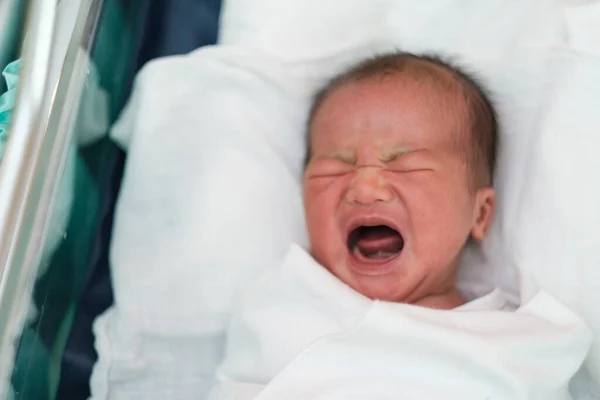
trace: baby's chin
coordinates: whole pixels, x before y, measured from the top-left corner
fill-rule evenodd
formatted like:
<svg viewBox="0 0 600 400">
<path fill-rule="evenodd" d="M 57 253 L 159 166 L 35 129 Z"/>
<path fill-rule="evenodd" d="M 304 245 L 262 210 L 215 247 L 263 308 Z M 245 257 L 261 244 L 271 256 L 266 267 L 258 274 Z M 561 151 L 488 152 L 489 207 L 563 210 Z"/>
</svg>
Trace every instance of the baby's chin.
<svg viewBox="0 0 600 400">
<path fill-rule="evenodd" d="M 365 276 L 349 274 L 338 274 L 338 278 L 355 291 L 372 300 L 378 300 L 388 302 L 409 304 L 436 309 L 451 309 L 459 306 L 467 302 L 455 287 L 450 287 L 446 290 L 438 293 L 431 293 L 426 295 L 418 294 L 424 288 L 420 287 L 425 277 L 409 276 L 391 273 L 375 276 Z"/>
<path fill-rule="evenodd" d="M 399 275 L 396 271 L 392 271 L 386 274 L 382 274 L 373 276 L 356 274 L 351 271 L 346 271 L 346 273 L 337 275 L 341 280 L 355 291 L 368 298 L 374 300 L 378 300 L 390 302 L 407 302 L 409 296 L 415 286 L 408 277 Z"/>
<path fill-rule="evenodd" d="M 363 280 L 357 282 L 356 287 L 353 287 L 354 290 L 366 297 L 373 300 L 379 300 L 389 302 L 397 302 L 402 303 L 406 302 L 405 295 L 399 291 L 397 287 L 389 287 L 390 285 L 384 282 L 366 282 Z"/>
</svg>

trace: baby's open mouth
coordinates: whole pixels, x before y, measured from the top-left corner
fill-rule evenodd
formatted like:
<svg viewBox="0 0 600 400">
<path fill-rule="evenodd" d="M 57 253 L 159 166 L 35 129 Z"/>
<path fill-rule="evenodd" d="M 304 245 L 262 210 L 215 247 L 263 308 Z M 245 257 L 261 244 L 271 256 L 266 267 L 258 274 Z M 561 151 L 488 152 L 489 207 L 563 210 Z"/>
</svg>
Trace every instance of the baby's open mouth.
<svg viewBox="0 0 600 400">
<path fill-rule="evenodd" d="M 378 225 L 376 226 L 360 226 L 350 232 L 347 243 L 350 253 L 356 258 L 360 260 L 386 261 L 394 257 L 400 253 L 404 246 L 404 240 L 401 234 L 391 227 L 384 225 Z"/>
</svg>

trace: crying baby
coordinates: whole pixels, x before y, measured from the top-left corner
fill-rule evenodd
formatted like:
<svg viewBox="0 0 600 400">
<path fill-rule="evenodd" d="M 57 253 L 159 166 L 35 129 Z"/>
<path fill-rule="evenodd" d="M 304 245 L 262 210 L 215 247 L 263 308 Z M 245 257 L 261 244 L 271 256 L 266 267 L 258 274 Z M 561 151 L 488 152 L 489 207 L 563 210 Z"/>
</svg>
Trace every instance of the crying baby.
<svg viewBox="0 0 600 400">
<path fill-rule="evenodd" d="M 495 112 L 484 89 L 475 78 L 458 67 L 437 57 L 396 53 L 377 57 L 360 63 L 334 79 L 317 94 L 310 114 L 308 128 L 308 154 L 304 180 L 304 201 L 312 255 L 321 264 L 348 286 L 372 299 L 406 303 L 439 309 L 451 309 L 466 303 L 456 287 L 460 253 L 468 240 L 481 241 L 490 227 L 495 207 L 492 173 L 494 167 L 497 129 Z"/>
<path fill-rule="evenodd" d="M 251 286 L 233 314 L 227 332 L 224 356 L 209 400 L 406 399 L 565 400 L 570 379 L 581 365 L 590 346 L 589 330 L 582 321 L 547 293 L 541 292 L 517 310 L 509 306 L 499 288 L 477 299 L 465 299 L 456 287 L 460 254 L 468 240 L 481 241 L 489 230 L 496 205 L 492 182 L 498 129 L 496 115 L 486 92 L 474 77 L 439 57 L 392 53 L 366 60 L 336 77 L 317 94 L 308 119 L 308 150 L 303 185 L 304 204 L 310 241 L 309 251 L 293 244 L 282 265 L 268 272 L 256 285 Z"/>
</svg>

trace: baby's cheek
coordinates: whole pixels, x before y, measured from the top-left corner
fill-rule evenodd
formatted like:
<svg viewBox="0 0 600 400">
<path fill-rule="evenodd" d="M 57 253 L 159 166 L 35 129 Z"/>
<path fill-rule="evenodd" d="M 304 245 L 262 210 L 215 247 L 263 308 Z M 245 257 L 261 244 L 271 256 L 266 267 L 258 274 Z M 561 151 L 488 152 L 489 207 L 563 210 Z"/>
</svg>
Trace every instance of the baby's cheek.
<svg viewBox="0 0 600 400">
<path fill-rule="evenodd" d="M 332 194 L 331 183 L 323 179 L 319 179 L 317 180 L 312 180 L 305 183 L 304 192 L 304 196 L 305 208 L 307 213 L 307 217 L 317 218 L 325 214 L 331 206 L 330 206 Z"/>
<path fill-rule="evenodd" d="M 345 179 L 338 177 L 320 177 L 307 181 L 305 184 L 305 199 L 309 199 L 312 203 L 319 204 L 322 208 L 331 207 L 336 203 L 340 201 L 344 192 L 345 182 L 344 184 Z"/>
<path fill-rule="evenodd" d="M 453 199 L 446 193 L 435 190 L 424 190 L 420 188 L 405 196 L 406 204 L 411 220 L 420 234 L 430 239 L 431 242 L 438 242 L 445 238 L 447 240 L 454 236 L 459 231 L 464 230 L 463 225 L 463 217 L 464 211 L 463 207 L 458 204 L 457 199 Z"/>
<path fill-rule="evenodd" d="M 321 178 L 307 182 L 305 188 L 305 211 L 308 224 L 309 234 L 312 240 L 325 240 L 330 234 L 337 224 L 335 220 L 337 213 L 336 213 L 339 203 L 339 187 L 335 179 L 325 178 Z"/>
<path fill-rule="evenodd" d="M 466 218 L 461 206 L 455 203 L 441 202 L 440 204 L 432 204 L 427 217 L 423 219 L 423 223 L 422 228 L 426 234 L 428 246 L 433 256 L 446 261 L 454 259 L 461 250 L 465 243 L 469 234 L 470 229 Z"/>
</svg>

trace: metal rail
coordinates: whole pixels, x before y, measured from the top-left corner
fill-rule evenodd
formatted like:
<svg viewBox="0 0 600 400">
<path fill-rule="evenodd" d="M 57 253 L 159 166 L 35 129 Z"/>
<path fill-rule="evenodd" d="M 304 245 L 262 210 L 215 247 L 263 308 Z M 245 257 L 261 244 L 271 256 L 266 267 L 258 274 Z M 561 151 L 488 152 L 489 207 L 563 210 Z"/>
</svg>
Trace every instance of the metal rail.
<svg viewBox="0 0 600 400">
<path fill-rule="evenodd" d="M 57 2 L 49 0 L 30 0 L 26 27 L 28 35 L 22 51 L 23 68 L 20 75 L 17 102 L 4 158 L 0 168 L 0 398 L 5 398 L 13 366 L 17 341 L 22 331 L 29 306 L 36 274 L 40 263 L 50 217 L 66 161 L 73 139 L 73 127 L 86 77 L 89 71 L 88 47 L 92 44 L 99 13 L 102 8 L 102 0 L 82 0 L 74 29 L 58 82 L 51 82 L 48 75 L 52 53 L 52 41 L 55 31 Z"/>
</svg>

